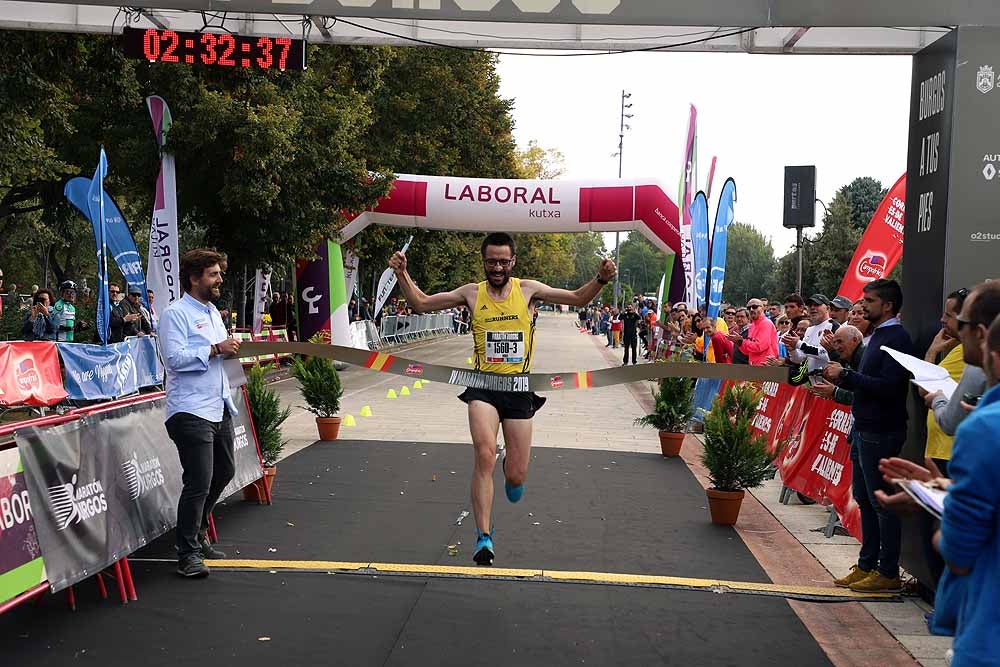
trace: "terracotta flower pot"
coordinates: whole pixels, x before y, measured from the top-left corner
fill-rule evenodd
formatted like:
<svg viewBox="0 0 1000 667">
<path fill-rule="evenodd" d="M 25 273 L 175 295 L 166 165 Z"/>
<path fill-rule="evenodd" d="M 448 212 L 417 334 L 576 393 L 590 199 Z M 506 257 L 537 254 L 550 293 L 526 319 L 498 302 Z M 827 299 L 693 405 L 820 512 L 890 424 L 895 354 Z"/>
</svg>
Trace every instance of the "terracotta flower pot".
<svg viewBox="0 0 1000 667">
<path fill-rule="evenodd" d="M 336 440 L 338 437 L 342 419 L 341 417 L 321 418 L 317 416 L 316 421 L 320 440 L 327 441 Z"/>
<path fill-rule="evenodd" d="M 263 468 L 263 478 L 254 482 L 243 488 L 243 496 L 245 501 L 254 501 L 260 503 L 265 503 L 270 494 L 274 478 L 276 474 L 276 467 L 272 466 Z M 263 491 L 265 486 L 268 492 Z"/>
<path fill-rule="evenodd" d="M 719 525 L 733 526 L 738 518 L 745 492 L 741 490 L 733 492 L 714 489 L 706 489 L 712 522 Z"/>
<path fill-rule="evenodd" d="M 681 450 L 685 434 L 680 432 L 660 431 L 658 433 L 661 446 L 661 452 L 664 457 L 674 457 L 678 456 Z"/>
</svg>

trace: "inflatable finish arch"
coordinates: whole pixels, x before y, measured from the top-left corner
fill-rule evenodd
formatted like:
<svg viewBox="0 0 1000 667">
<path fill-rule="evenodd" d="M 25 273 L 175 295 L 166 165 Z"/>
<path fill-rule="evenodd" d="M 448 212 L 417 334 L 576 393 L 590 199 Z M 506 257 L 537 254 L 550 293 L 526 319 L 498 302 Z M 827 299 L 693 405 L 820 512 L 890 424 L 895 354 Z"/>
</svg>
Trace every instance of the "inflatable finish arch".
<svg viewBox="0 0 1000 667">
<path fill-rule="evenodd" d="M 337 243 L 326 241 L 317 248 L 318 260 L 297 262 L 295 288 L 299 298 L 299 332 L 304 340 L 317 331 L 330 330 L 333 344 L 351 346 L 351 339 L 342 258 L 339 243 L 346 242 L 371 224 L 428 229 L 487 232 L 502 231 L 525 233 L 600 232 L 618 232 L 639 231 L 660 250 L 676 259 L 682 249 L 677 207 L 657 181 L 652 179 L 587 182 L 554 180 L 505 180 L 407 175 L 400 175 L 374 209 L 353 216 L 341 232 Z"/>
<path fill-rule="evenodd" d="M 681 244 L 677 205 L 665 194 L 665 189 L 654 179 L 600 181 L 592 182 L 553 180 L 507 180 L 405 175 L 399 175 L 387 197 L 381 199 L 374 209 L 357 215 L 342 229 L 340 241 L 345 242 L 372 224 L 428 229 L 490 232 L 503 231 L 520 233 L 595 232 L 623 232 L 638 230 L 660 250 L 669 255 L 680 253 Z"/>
</svg>

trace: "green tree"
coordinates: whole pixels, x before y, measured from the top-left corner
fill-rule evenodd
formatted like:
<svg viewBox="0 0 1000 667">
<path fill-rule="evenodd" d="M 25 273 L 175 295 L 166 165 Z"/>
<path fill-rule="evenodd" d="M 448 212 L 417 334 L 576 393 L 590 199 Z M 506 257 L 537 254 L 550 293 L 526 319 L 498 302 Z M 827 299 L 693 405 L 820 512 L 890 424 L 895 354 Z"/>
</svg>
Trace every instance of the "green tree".
<svg viewBox="0 0 1000 667">
<path fill-rule="evenodd" d="M 619 247 L 620 262 L 618 267 L 620 278 L 623 284 L 629 284 L 635 292 L 640 294 L 655 293 L 658 289 L 665 265 L 664 256 L 655 246 L 639 232 L 631 231 Z"/>
<path fill-rule="evenodd" d="M 854 227 L 861 230 L 865 230 L 880 202 L 887 195 L 887 190 L 883 188 L 881 182 L 871 177 L 860 177 L 838 190 L 837 195 L 844 196 L 850 209 L 850 220 Z"/>
<path fill-rule="evenodd" d="M 810 261 L 812 293 L 818 292 L 832 298 L 836 295 L 847 268 L 860 240 L 863 230 L 854 225 L 852 219 L 852 210 L 844 193 L 840 191 L 834 197 L 829 206 L 829 212 L 824 216 L 822 232 L 814 239 L 816 251 Z"/>
<path fill-rule="evenodd" d="M 773 273 L 776 264 L 772 244 L 755 228 L 750 224 L 736 222 L 728 227 L 726 272 L 723 293 L 723 298 L 727 303 L 742 304 L 751 298 L 764 296 L 764 287 L 767 279 Z"/>
<path fill-rule="evenodd" d="M 556 149 L 544 149 L 534 140 L 530 140 L 526 150 L 518 152 L 518 177 L 525 179 L 557 179 L 565 172 L 564 155 Z"/>
</svg>

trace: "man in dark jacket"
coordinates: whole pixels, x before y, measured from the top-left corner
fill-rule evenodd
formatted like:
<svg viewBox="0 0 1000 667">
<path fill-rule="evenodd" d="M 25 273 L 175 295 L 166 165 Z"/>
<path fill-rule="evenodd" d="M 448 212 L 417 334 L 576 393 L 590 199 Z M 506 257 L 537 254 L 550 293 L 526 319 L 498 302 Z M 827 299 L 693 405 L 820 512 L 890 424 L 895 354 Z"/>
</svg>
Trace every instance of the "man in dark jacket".
<svg viewBox="0 0 1000 667">
<path fill-rule="evenodd" d="M 911 339 L 897 318 L 904 297 L 897 281 L 880 279 L 867 284 L 864 289 L 865 318 L 871 323 L 874 332 L 858 368 L 853 371 L 834 361 L 825 368 L 824 375 L 828 380 L 853 393 L 852 411 L 854 418 L 851 455 L 853 465 L 852 490 L 860 509 L 862 526 L 862 545 L 857 565 L 845 577 L 835 580 L 835 584 L 859 592 L 901 592 L 899 569 L 901 526 L 900 518 L 882 506 L 875 497 L 875 490 L 892 491 L 879 470 L 879 460 L 898 456 L 906 439 L 907 413 L 906 400 L 910 375 L 882 347 L 886 347 L 912 355 Z"/>
<path fill-rule="evenodd" d="M 152 332 L 151 324 L 143 311 L 141 299 L 142 287 L 130 285 L 128 289 L 128 296 L 116 305 L 111 311 L 109 343 L 123 342 L 126 337 L 144 335 L 148 335 Z"/>
</svg>

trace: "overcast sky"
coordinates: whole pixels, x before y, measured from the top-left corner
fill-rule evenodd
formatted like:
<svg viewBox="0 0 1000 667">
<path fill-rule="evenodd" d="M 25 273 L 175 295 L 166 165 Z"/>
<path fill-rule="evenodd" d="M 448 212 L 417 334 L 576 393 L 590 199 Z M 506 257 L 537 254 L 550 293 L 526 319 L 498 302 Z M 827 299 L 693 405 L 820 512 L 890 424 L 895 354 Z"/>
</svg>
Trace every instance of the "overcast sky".
<svg viewBox="0 0 1000 667">
<path fill-rule="evenodd" d="M 737 54 L 641 53 L 582 57 L 532 57 L 508 55 L 500 56 L 501 95 L 514 99 L 515 138 L 523 149 L 531 139 L 565 154 L 566 179 L 616 178 L 618 172 L 617 145 L 622 88 L 631 93 L 631 129 L 625 133 L 623 177 L 654 177 L 664 181 L 672 200 L 676 198 L 690 103 L 698 108 L 699 183 L 704 190 L 712 156 L 718 157 L 709 221 L 715 221 L 715 198 L 724 179 L 732 175 L 737 185 L 736 220 L 752 224 L 770 238 L 779 257 L 794 245 L 795 231 L 782 228 L 783 166 L 813 163 L 817 168 L 817 196 L 828 204 L 836 190 L 859 176 L 874 176 L 887 188 L 905 171 L 911 61 L 910 56 L 775 56 Z M 817 223 L 822 219 L 823 209 L 817 205 Z"/>
</svg>

